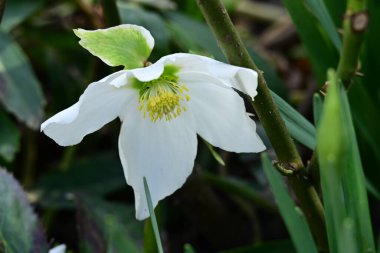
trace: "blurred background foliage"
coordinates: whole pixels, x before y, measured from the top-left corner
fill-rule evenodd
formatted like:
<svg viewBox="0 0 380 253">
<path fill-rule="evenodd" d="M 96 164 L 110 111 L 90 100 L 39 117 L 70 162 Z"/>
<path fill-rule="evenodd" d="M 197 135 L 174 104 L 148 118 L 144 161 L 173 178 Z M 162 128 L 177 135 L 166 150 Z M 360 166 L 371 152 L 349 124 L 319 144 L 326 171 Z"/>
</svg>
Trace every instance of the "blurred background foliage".
<svg viewBox="0 0 380 253">
<path fill-rule="evenodd" d="M 135 221 L 133 191 L 126 184 L 118 156 L 117 141 L 119 122 L 112 122 L 95 134 L 88 135 L 79 146 L 63 148 L 39 132 L 39 125 L 43 120 L 76 102 L 87 85 L 117 70 L 107 66 L 80 47 L 72 29 L 78 28 L 91 29 L 105 28 L 120 22 L 141 25 L 150 30 L 157 43 L 150 58 L 152 62 L 167 54 L 178 52 L 190 52 L 209 56 L 221 61 L 225 59 L 194 1 L 150 0 L 117 0 L 117 13 L 112 13 L 107 0 L 7 0 L 5 6 L 0 32 L 0 163 L 3 168 L 0 174 L 0 251 L 15 253 L 45 252 L 47 248 L 60 243 L 66 243 L 70 252 L 142 252 L 144 247 L 144 222 Z M 226 253 L 263 252 L 317 252 L 301 211 L 295 206 L 292 195 L 287 194 L 286 186 L 278 173 L 274 173 L 268 158 L 275 158 L 262 128 L 258 122 L 259 133 L 269 148 L 261 160 L 258 154 L 234 154 L 212 149 L 206 142 L 200 142 L 194 172 L 182 189 L 160 203 L 157 211 L 164 248 L 169 252 L 222 252 Z M 339 33 L 345 8 L 345 0 L 270 1 L 224 0 L 225 4 L 252 57 L 263 71 L 290 132 L 299 145 L 299 149 L 305 162 L 309 161 L 316 142 L 316 122 L 320 114 L 323 102 L 320 96 L 313 99 L 313 95 L 326 83 L 326 70 L 337 65 L 342 44 Z M 380 89 L 376 72 L 380 69 L 380 3 L 376 0 L 367 0 L 371 21 L 361 53 L 360 70 L 364 75 L 357 78 L 348 96 L 365 174 L 375 239 L 379 235 L 380 165 Z M 24 194 L 17 181 L 24 187 Z M 354 150 L 355 157 L 360 155 Z"/>
</svg>

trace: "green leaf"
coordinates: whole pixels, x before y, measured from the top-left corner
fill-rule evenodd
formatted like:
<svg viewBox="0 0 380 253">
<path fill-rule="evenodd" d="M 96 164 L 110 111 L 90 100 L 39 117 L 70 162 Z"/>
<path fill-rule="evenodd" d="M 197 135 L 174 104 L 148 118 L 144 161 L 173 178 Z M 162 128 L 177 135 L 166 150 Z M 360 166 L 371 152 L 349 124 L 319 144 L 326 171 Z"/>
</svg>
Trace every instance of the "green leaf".
<svg viewBox="0 0 380 253">
<path fill-rule="evenodd" d="M 4 112 L 0 110 L 0 156 L 7 162 L 12 162 L 14 159 L 16 152 L 19 150 L 20 146 L 20 133 L 15 125 L 8 117 Z"/>
<path fill-rule="evenodd" d="M 327 226 L 330 248 L 330 252 L 345 252 L 346 246 L 346 240 L 341 236 L 350 231 L 345 231 L 345 223 L 347 219 L 353 221 L 354 243 L 357 247 L 353 252 L 375 252 L 374 243 L 370 218 L 364 175 L 349 107 L 346 91 L 337 82 L 337 78 L 334 71 L 329 71 L 328 79 L 330 83 L 317 136 L 318 146 L 318 157 L 320 168 L 323 197 L 325 206 Z"/>
<path fill-rule="evenodd" d="M 322 26 L 329 36 L 330 40 L 331 40 L 338 51 L 341 51 L 342 47 L 342 42 L 337 32 L 337 29 L 327 9 L 323 0 L 306 0 L 306 2 L 317 18 Z"/>
<path fill-rule="evenodd" d="M 326 72 L 328 68 L 337 66 L 339 54 L 335 47 L 328 38 L 328 36 L 324 30 L 322 30 L 311 9 L 307 8 L 303 1 L 297 0 L 284 0 L 284 3 L 295 25 L 302 42 L 311 61 L 314 72 L 320 87 L 324 84 L 326 79 Z"/>
<path fill-rule="evenodd" d="M 6 5 L 3 17 L 1 23 L 2 28 L 6 31 L 9 31 L 19 24 L 32 14 L 37 10 L 43 6 L 44 0 L 32 0 L 34 1 L 26 0 L 13 0 L 9 1 L 6 1 Z"/>
<path fill-rule="evenodd" d="M 261 157 L 264 171 L 267 177 L 276 201 L 278 205 L 281 215 L 283 219 L 291 237 L 295 247 L 299 253 L 305 252 L 312 253 L 317 253 L 318 251 L 308 226 L 305 218 L 300 208 L 295 205 L 288 192 L 280 176 L 277 171 L 272 165 L 267 155 L 264 152 Z"/>
<path fill-rule="evenodd" d="M 131 69 L 143 67 L 145 62 L 148 58 L 154 46 L 154 40 L 149 31 L 140 26 L 124 24 L 106 29 L 101 29 L 90 31 L 82 29 L 74 29 L 74 33 L 80 38 L 79 44 L 95 56 L 99 57 L 102 61 L 111 66 L 123 66 L 127 69 Z"/>
<path fill-rule="evenodd" d="M 320 166 L 321 182 L 321 186 L 322 190 L 326 215 L 327 230 L 329 242 L 329 247 L 331 252 L 339 252 L 339 236 L 342 232 L 343 222 L 347 215 L 347 211 L 345 206 L 345 202 L 342 194 L 341 177 L 343 166 L 340 156 L 341 158 L 347 145 L 343 133 L 342 110 L 342 106 L 339 100 L 339 91 L 336 80 L 336 76 L 328 78 L 330 82 L 328 92 L 323 110 L 324 111 L 319 125 L 317 138 L 318 144 L 318 158 Z"/>
<path fill-rule="evenodd" d="M 35 76 L 27 59 L 21 49 L 9 35 L 0 30 L 0 100 L 8 111 L 12 113 L 21 121 L 26 123 L 30 127 L 34 129 L 38 129 L 43 115 L 42 108 L 45 102 L 43 96 L 39 83 Z"/>
<path fill-rule="evenodd" d="M 334 22 L 336 27 L 340 27 L 342 26 L 345 9 L 347 4 L 345 3 L 348 1 L 344 0 L 335 0 L 333 1 L 329 0 L 324 0 L 325 4 L 326 7 L 330 14 L 330 15 Z"/>
<path fill-rule="evenodd" d="M 142 236 L 143 228 L 141 222 L 136 221 L 134 207 L 132 206 L 108 202 L 102 200 L 98 198 L 91 197 L 90 195 L 80 195 L 77 196 L 77 201 L 76 201 L 79 213 L 77 217 L 79 228 L 79 234 L 82 251 L 92 253 L 98 252 L 119 253 L 138 253 L 142 252 Z"/>
<path fill-rule="evenodd" d="M 316 131 L 314 126 L 298 112 L 294 109 L 285 101 L 273 92 L 271 93 L 278 107 L 288 129 L 292 137 L 307 147 L 311 149 L 315 149 L 315 139 Z"/>
<path fill-rule="evenodd" d="M 20 253 L 43 252 L 47 252 L 46 247 L 46 242 L 37 238 L 43 238 L 42 232 L 39 228 L 37 221 L 37 218 L 32 209 L 23 190 L 19 184 L 14 178 L 14 177 L 7 173 L 4 169 L 0 168 L 0 251 L 6 253 Z"/>
<path fill-rule="evenodd" d="M 156 13 L 142 9 L 135 5 L 118 2 L 117 6 L 122 22 L 126 24 L 134 24 L 142 26 L 149 30 L 155 40 L 155 47 L 164 53 L 168 53 L 169 49 L 168 48 L 170 35 L 166 25 L 162 17 Z"/>
</svg>

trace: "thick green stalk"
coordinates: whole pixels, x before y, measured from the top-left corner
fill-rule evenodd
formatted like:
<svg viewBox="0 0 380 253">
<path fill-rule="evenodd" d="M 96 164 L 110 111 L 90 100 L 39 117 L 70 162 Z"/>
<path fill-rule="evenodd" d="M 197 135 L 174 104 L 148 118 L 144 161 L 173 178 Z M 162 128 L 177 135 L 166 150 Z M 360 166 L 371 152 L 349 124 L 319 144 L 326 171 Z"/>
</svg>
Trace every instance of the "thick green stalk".
<svg viewBox="0 0 380 253">
<path fill-rule="evenodd" d="M 325 224 L 323 207 L 315 189 L 310 183 L 308 179 L 303 176 L 305 169 L 299 154 L 294 143 L 289 134 L 276 106 L 271 96 L 262 71 L 260 71 L 250 57 L 231 21 L 225 8 L 220 0 L 197 0 L 198 5 L 217 39 L 220 47 L 226 57 L 231 64 L 254 69 L 258 74 L 258 94 L 255 98 L 253 105 L 258 116 L 267 134 L 280 162 L 287 165 L 299 172 L 289 177 L 289 183 L 296 194 L 320 249 L 324 251 L 328 251 L 326 231 Z"/>
<path fill-rule="evenodd" d="M 368 14 L 366 11 L 366 0 L 348 0 L 347 7 L 343 23 L 343 48 L 339 62 L 337 70 L 337 75 L 339 79 L 341 79 L 346 88 L 349 88 L 356 73 L 358 69 L 358 65 L 360 50 L 363 40 L 365 32 L 368 26 L 369 19 Z"/>
</svg>

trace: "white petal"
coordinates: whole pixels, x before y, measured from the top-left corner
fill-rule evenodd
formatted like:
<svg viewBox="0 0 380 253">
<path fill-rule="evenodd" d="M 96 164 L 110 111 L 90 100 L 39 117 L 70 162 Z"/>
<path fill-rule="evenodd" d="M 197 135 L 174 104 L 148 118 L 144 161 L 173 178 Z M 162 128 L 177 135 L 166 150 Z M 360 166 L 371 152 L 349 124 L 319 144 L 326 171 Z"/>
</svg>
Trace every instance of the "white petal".
<svg viewBox="0 0 380 253">
<path fill-rule="evenodd" d="M 171 63 L 181 67 L 181 73 L 194 72 L 200 72 L 208 74 L 221 80 L 227 85 L 236 89 L 248 95 L 253 99 L 257 94 L 258 75 L 255 71 L 247 68 L 239 67 L 228 64 L 221 62 L 215 60 L 207 57 L 191 54 L 181 53 L 166 56 L 160 59 L 160 61 L 164 61 L 166 65 Z"/>
<path fill-rule="evenodd" d="M 163 58 L 162 59 L 153 64 L 143 68 L 139 68 L 128 70 L 124 70 L 122 75 L 119 76 L 113 80 L 112 80 L 111 84 L 116 87 L 120 87 L 128 83 L 129 78 L 135 78 L 142 82 L 145 82 L 153 80 L 159 78 L 162 74 L 163 73 L 166 60 L 167 59 Z"/>
<path fill-rule="evenodd" d="M 190 113 L 185 112 L 171 121 L 160 121 L 155 123 L 151 122 L 149 118 L 144 118 L 142 113 L 137 108 L 139 101 L 135 100 L 134 105 L 130 104 L 123 122 L 119 138 L 119 152 L 127 183 L 133 187 L 134 191 L 136 207 L 136 218 L 140 220 L 147 218 L 149 216 L 143 183 L 143 177 L 146 177 L 152 198 L 153 205 L 156 206 L 158 201 L 171 194 L 182 186 L 192 171 L 196 154 L 197 144 L 197 139 Z"/>
<path fill-rule="evenodd" d="M 150 81 L 158 78 L 159 77 L 160 77 L 164 70 L 164 65 L 162 61 L 159 61 L 149 66 L 142 68 L 134 69 L 129 71 L 134 77 L 143 82 Z"/>
<path fill-rule="evenodd" d="M 258 152 L 263 151 L 265 147 L 262 141 L 256 132 L 256 125 L 254 121 L 250 119 L 246 111 L 243 100 L 234 90 L 227 86 L 224 86 L 221 81 L 207 74 L 181 74 L 181 82 L 185 83 L 189 89 L 190 100 L 188 104 L 190 110 L 193 114 L 196 125 L 197 133 L 214 146 L 233 152 Z"/>
<path fill-rule="evenodd" d="M 121 76 L 122 76 L 124 72 L 118 72 L 98 82 L 90 84 L 79 99 L 77 103 L 70 107 L 62 111 L 45 121 L 41 126 L 41 130 L 60 145 L 63 146 L 75 145 L 81 141 L 83 137 L 97 130 L 120 115 L 123 109 L 130 100 L 132 96 L 138 97 L 138 92 L 129 88 L 127 85 L 120 88 L 115 87 L 108 83 Z"/>
<path fill-rule="evenodd" d="M 63 244 L 60 245 L 55 247 L 51 249 L 50 249 L 48 253 L 65 253 L 66 249 L 66 246 Z"/>
</svg>

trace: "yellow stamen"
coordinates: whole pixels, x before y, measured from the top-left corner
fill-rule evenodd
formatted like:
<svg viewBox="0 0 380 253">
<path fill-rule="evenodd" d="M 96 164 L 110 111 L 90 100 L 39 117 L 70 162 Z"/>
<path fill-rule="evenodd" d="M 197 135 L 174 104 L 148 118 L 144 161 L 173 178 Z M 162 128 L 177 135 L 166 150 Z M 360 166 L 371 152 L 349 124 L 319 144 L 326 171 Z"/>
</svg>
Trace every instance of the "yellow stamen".
<svg viewBox="0 0 380 253">
<path fill-rule="evenodd" d="M 182 112 L 186 111 L 186 106 L 182 103 L 189 101 L 191 97 L 186 93 L 190 90 L 183 84 L 177 84 L 178 79 L 170 76 L 168 78 L 164 75 L 159 78 L 143 84 L 143 91 L 141 89 L 139 103 L 140 101 L 139 110 L 143 112 L 145 118 L 147 114 L 152 122 L 164 119 L 167 121 L 169 121 L 179 116 Z"/>
</svg>

